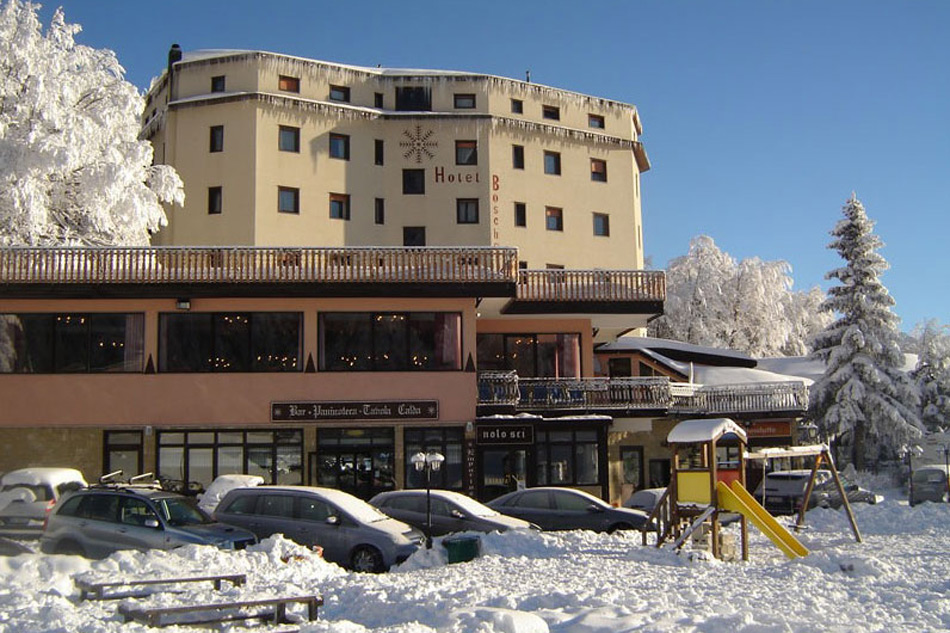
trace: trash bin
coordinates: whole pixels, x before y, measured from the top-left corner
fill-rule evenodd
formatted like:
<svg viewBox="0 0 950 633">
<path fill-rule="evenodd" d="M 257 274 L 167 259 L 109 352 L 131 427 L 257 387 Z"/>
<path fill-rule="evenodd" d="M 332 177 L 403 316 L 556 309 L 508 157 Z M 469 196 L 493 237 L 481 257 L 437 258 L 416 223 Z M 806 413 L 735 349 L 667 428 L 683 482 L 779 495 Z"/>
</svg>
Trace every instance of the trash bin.
<svg viewBox="0 0 950 633">
<path fill-rule="evenodd" d="M 445 538 L 442 543 L 446 551 L 449 564 L 470 561 L 478 556 L 480 548 L 480 538 L 477 536 L 459 536 Z"/>
</svg>

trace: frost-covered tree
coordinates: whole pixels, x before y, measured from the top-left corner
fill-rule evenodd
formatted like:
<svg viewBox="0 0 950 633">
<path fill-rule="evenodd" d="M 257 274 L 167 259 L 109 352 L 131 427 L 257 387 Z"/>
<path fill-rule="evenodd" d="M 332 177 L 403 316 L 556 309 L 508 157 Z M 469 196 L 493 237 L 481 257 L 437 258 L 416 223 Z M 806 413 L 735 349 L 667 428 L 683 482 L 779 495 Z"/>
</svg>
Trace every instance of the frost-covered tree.
<svg viewBox="0 0 950 633">
<path fill-rule="evenodd" d="M 74 37 L 81 27 L 65 23 L 62 11 L 57 11 L 45 33 L 38 17 L 38 4 L 9 0 L 0 11 L 0 245 L 147 245 L 150 235 L 167 222 L 161 202 L 184 203 L 183 183 L 170 166 L 152 166 L 152 145 L 138 137 L 144 101 L 134 86 L 123 79 L 124 72 L 113 52 L 76 44 Z"/>
<path fill-rule="evenodd" d="M 942 325 L 935 320 L 929 320 L 917 325 L 913 333 L 916 343 L 918 361 L 912 375 L 920 392 L 920 417 L 928 431 L 939 431 L 950 426 L 950 326 Z"/>
<path fill-rule="evenodd" d="M 898 341 L 898 317 L 891 309 L 895 302 L 878 277 L 889 267 L 886 261 L 877 251 L 884 245 L 873 232 L 873 222 L 869 219 L 861 202 L 853 194 L 843 207 L 843 217 L 831 232 L 833 239 L 828 248 L 835 249 L 845 262 L 844 266 L 828 272 L 825 278 L 838 280 L 839 284 L 830 288 L 824 306 L 839 317 L 815 338 L 813 356 L 826 364 L 826 372 L 811 388 L 812 416 L 825 436 L 836 440 L 840 455 L 850 456 L 854 466 L 860 470 L 881 460 L 897 457 L 907 445 L 921 433 L 922 425 L 918 416 L 919 397 L 915 384 L 903 369 L 904 359 Z"/>
<path fill-rule="evenodd" d="M 756 356 L 801 354 L 806 351 L 809 338 L 827 324 L 831 317 L 818 308 L 820 292 L 817 288 L 807 293 L 794 292 L 790 266 L 785 261 L 764 261 L 756 257 L 746 259 L 739 262 L 719 249 L 711 237 L 699 236 L 692 239 L 688 254 L 672 260 L 667 270 L 667 298 L 663 316 L 651 323 L 650 335 L 708 346 L 741 350 Z"/>
</svg>

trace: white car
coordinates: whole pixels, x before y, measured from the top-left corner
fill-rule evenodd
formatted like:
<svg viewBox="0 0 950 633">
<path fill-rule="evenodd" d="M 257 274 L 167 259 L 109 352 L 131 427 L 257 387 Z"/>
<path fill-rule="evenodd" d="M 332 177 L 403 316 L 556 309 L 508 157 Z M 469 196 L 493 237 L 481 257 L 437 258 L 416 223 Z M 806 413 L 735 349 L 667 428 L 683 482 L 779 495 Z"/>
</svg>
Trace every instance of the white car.
<svg viewBox="0 0 950 633">
<path fill-rule="evenodd" d="M 38 538 L 42 532 L 44 522 L 50 510 L 61 497 L 66 493 L 85 488 L 87 484 L 81 472 L 71 468 L 38 467 L 20 469 L 6 473 L 0 480 L 0 536 L 15 538 Z"/>
</svg>

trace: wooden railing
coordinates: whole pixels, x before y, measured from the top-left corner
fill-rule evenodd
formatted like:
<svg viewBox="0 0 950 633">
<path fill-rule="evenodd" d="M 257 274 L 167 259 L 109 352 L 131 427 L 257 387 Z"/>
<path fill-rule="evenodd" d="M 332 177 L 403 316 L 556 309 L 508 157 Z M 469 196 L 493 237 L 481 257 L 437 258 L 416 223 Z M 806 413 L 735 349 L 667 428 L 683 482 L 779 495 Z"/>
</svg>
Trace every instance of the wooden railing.
<svg viewBox="0 0 950 633">
<path fill-rule="evenodd" d="M 519 300 L 540 301 L 664 301 L 666 297 L 665 276 L 664 271 L 622 270 L 523 270 L 519 272 L 517 297 Z"/>
<path fill-rule="evenodd" d="M 698 405 L 701 410 L 710 414 L 759 413 L 776 412 L 804 412 L 809 405 L 808 389 L 804 383 L 796 381 L 776 382 L 704 386 L 697 391 Z"/>
<path fill-rule="evenodd" d="M 491 247 L 454 248 L 397 248 L 375 247 L 329 248 L 228 247 L 82 248 L 16 248 L 0 248 L 0 283 L 102 283 L 191 283 L 232 282 L 249 283 L 288 282 L 485 283 L 515 283 L 517 271 L 517 250 L 513 248 Z"/>
</svg>

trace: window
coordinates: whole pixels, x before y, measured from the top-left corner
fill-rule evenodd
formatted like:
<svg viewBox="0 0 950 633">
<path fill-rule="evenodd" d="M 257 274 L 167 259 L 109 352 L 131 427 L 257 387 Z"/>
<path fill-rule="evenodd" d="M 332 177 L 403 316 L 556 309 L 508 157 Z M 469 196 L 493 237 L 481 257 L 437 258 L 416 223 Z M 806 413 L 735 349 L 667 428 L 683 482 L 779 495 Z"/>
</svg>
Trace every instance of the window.
<svg viewBox="0 0 950 633">
<path fill-rule="evenodd" d="M 454 107 L 457 109 L 474 109 L 476 106 L 476 96 L 473 94 L 454 94 Z"/>
<path fill-rule="evenodd" d="M 588 114 L 588 123 L 590 128 L 603 129 L 605 128 L 605 120 L 603 116 L 594 114 Z"/>
<path fill-rule="evenodd" d="M 295 188 L 278 186 L 278 211 L 281 213 L 299 214 L 299 188 Z"/>
<path fill-rule="evenodd" d="M 511 98 L 511 113 L 516 114 L 523 114 L 523 100 Z"/>
<path fill-rule="evenodd" d="M 593 213 L 593 231 L 595 236 L 610 236 L 609 215 L 600 213 Z"/>
<path fill-rule="evenodd" d="M 382 198 L 375 198 L 375 202 L 374 213 L 375 224 L 382 225 L 385 223 L 385 200 Z"/>
<path fill-rule="evenodd" d="M 142 431 L 104 431 L 105 472 L 113 472 L 120 469 L 125 473 L 143 473 L 143 446 Z"/>
<path fill-rule="evenodd" d="M 537 430 L 536 435 L 537 473 L 537 484 L 541 486 L 548 485 L 593 485 L 600 482 L 599 466 L 600 446 L 597 430 Z"/>
<path fill-rule="evenodd" d="M 220 186 L 208 187 L 208 202 L 207 211 L 209 215 L 218 214 L 222 214 L 222 187 Z"/>
<path fill-rule="evenodd" d="M 514 222 L 515 226 L 522 227 L 526 227 L 526 204 L 522 202 L 514 202 Z"/>
<path fill-rule="evenodd" d="M 476 340 L 478 370 L 516 371 L 520 377 L 544 377 L 571 378 L 580 376 L 580 335 L 572 333 L 554 334 L 509 333 L 505 334 L 478 334 Z M 524 401 L 544 399 L 547 393 L 522 393 Z"/>
<path fill-rule="evenodd" d="M 300 79 L 296 77 L 286 76 L 281 75 L 278 79 L 278 89 L 281 91 L 299 93 L 300 91 Z"/>
<path fill-rule="evenodd" d="M 431 89 L 427 87 L 422 87 L 408 86 L 406 87 L 397 87 L 395 91 L 396 111 L 431 111 Z"/>
<path fill-rule="evenodd" d="M 159 315 L 159 372 L 291 372 L 300 370 L 302 315 L 296 312 L 245 312 L 241 313 L 163 313 Z"/>
<path fill-rule="evenodd" d="M 327 313 L 319 314 L 320 371 L 426 371 L 461 370 L 461 315 L 457 313 L 424 312 L 406 313 Z"/>
<path fill-rule="evenodd" d="M 636 490 L 644 487 L 644 475 L 643 446 L 628 446 L 626 447 L 620 447 L 620 457 L 622 466 L 623 478 L 623 483 L 632 485 L 633 489 Z"/>
<path fill-rule="evenodd" d="M 551 175 L 561 175 L 561 157 L 560 153 L 551 151 L 544 151 L 544 173 Z"/>
<path fill-rule="evenodd" d="M 555 120 L 560 120 L 560 108 L 556 106 L 546 105 L 542 105 L 542 116 L 544 119 Z"/>
<path fill-rule="evenodd" d="M 381 139 L 375 139 L 374 144 L 374 161 L 375 165 L 384 165 L 384 141 Z"/>
<path fill-rule="evenodd" d="M 331 85 L 329 91 L 329 96 L 330 100 L 342 102 L 350 102 L 350 87 Z"/>
<path fill-rule="evenodd" d="M 374 92 L 374 106 L 377 108 L 384 108 L 384 93 Z"/>
<path fill-rule="evenodd" d="M 350 156 L 350 138 L 348 135 L 336 134 L 331 133 L 329 136 L 329 153 L 330 157 L 345 160 L 349 160 Z"/>
<path fill-rule="evenodd" d="M 403 169 L 403 194 L 420 195 L 425 194 L 425 169 Z"/>
<path fill-rule="evenodd" d="M 479 203 L 478 199 L 457 199 L 457 224 L 477 224 L 479 221 Z"/>
<path fill-rule="evenodd" d="M 132 313 L 70 313 L 24 314 L 8 313 L 0 315 L 7 343 L 0 346 L 0 373 L 118 373 L 142 371 L 144 354 L 144 315 Z"/>
<path fill-rule="evenodd" d="M 473 140 L 457 140 L 455 144 L 456 162 L 457 165 L 477 165 L 477 142 Z"/>
<path fill-rule="evenodd" d="M 610 378 L 619 377 L 629 377 L 633 376 L 631 358 L 610 358 L 608 361 L 608 373 Z"/>
<path fill-rule="evenodd" d="M 461 491 L 463 487 L 464 430 L 460 428 L 405 428 L 404 433 L 405 488 L 423 488 L 426 484 L 424 473 L 415 469 L 410 459 L 413 455 L 420 452 L 425 453 L 434 451 L 443 455 L 445 460 L 440 470 L 431 472 L 431 487 Z M 424 498 L 419 498 L 423 503 L 422 511 L 424 512 Z"/>
<path fill-rule="evenodd" d="M 426 230 L 424 226 L 407 226 L 403 228 L 403 245 L 406 247 L 422 247 L 426 246 Z"/>
<path fill-rule="evenodd" d="M 157 431 L 158 450 L 157 473 L 160 477 L 181 481 L 197 481 L 207 485 L 216 477 L 222 474 L 239 473 L 261 476 L 266 484 L 303 485 L 303 435 L 300 429 L 262 430 L 249 431 L 229 429 L 185 431 Z M 244 511 L 251 514 L 256 504 L 252 503 Z M 255 501 L 256 497 L 248 496 L 241 498 Z"/>
<path fill-rule="evenodd" d="M 545 211 L 546 229 L 550 231 L 563 231 L 563 216 L 561 208 L 550 207 L 546 207 Z"/>
<path fill-rule="evenodd" d="M 317 448 L 319 459 L 312 457 L 311 466 L 316 485 L 329 487 L 367 498 L 381 492 L 395 488 L 394 456 L 395 450 L 394 428 L 328 428 L 321 426 L 317 438 Z"/>
<path fill-rule="evenodd" d="M 296 127 L 286 126 L 279 126 L 279 151 L 299 153 L 300 149 L 300 129 Z"/>
<path fill-rule="evenodd" d="M 224 92 L 226 89 L 226 77 L 223 75 L 219 76 L 215 76 L 211 78 L 211 92 Z"/>
<path fill-rule="evenodd" d="M 597 159 L 591 159 L 591 180 L 598 182 L 607 182 L 607 165 L 605 160 Z"/>
<path fill-rule="evenodd" d="M 224 135 L 224 125 L 210 126 L 210 134 L 209 151 L 214 153 L 223 151 Z"/>
<path fill-rule="evenodd" d="M 350 198 L 349 194 L 329 193 L 329 214 L 330 218 L 335 219 L 350 220 Z"/>
<path fill-rule="evenodd" d="M 512 145 L 512 151 L 513 169 L 525 169 L 524 146 L 520 145 Z"/>
</svg>

